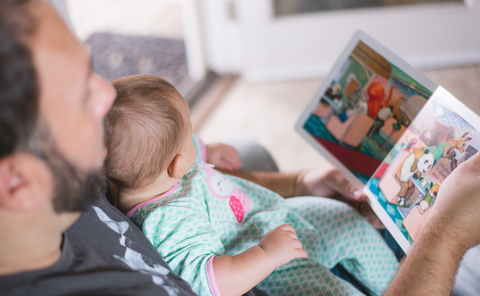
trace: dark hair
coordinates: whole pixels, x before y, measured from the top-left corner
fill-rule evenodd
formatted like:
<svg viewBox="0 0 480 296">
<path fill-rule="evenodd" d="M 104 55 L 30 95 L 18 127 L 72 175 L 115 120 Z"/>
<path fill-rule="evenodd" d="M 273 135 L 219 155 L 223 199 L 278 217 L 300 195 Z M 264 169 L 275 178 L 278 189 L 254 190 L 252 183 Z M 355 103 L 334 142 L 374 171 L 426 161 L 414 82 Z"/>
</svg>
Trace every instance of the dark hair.
<svg viewBox="0 0 480 296">
<path fill-rule="evenodd" d="M 173 158 L 179 151 L 184 140 L 183 133 L 186 127 L 186 123 L 179 109 L 179 102 L 183 102 L 188 109 L 186 102 L 173 85 L 161 78 L 150 75 L 132 75 L 115 80 L 113 84 L 117 92 L 117 97 L 107 116 L 109 126 L 106 136 L 106 141 L 108 152 L 105 164 L 107 177 L 119 187 L 131 189 L 138 188 L 151 184 L 169 164 Z"/>
<path fill-rule="evenodd" d="M 38 107 L 39 87 L 31 53 L 26 39 L 33 35 L 35 30 L 35 20 L 28 6 L 32 0 L 0 0 L 0 7 L 0 159 L 17 151 L 24 148 L 38 120 Z"/>
</svg>

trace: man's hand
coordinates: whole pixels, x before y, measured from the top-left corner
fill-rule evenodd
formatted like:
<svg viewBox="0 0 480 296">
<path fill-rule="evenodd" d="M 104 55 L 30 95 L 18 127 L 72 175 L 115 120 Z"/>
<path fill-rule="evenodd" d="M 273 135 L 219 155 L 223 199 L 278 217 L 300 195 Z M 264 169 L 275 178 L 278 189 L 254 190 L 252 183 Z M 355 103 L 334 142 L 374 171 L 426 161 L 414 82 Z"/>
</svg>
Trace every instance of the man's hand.
<svg viewBox="0 0 480 296">
<path fill-rule="evenodd" d="M 367 202 L 367 196 L 346 179 L 336 168 L 332 167 L 328 169 L 314 169 L 303 172 L 299 174 L 296 184 L 296 191 L 295 196 L 316 196 L 329 197 L 346 203 L 356 210 L 373 226 L 377 228 L 385 228 L 382 223 L 375 214 Z"/>
<path fill-rule="evenodd" d="M 242 165 L 239 155 L 235 148 L 231 146 L 221 143 L 216 143 L 214 144 L 210 144 L 206 145 L 206 153 L 207 163 L 213 164 L 216 168 L 223 169 L 231 171 L 240 169 Z"/>
<path fill-rule="evenodd" d="M 294 259 L 301 258 L 307 258 L 308 254 L 302 248 L 302 244 L 298 239 L 294 228 L 290 225 L 284 224 L 270 231 L 263 237 L 259 243 L 259 246 L 269 255 L 273 262 L 275 268 L 279 267 L 289 262 Z"/>
<path fill-rule="evenodd" d="M 436 226 L 438 230 L 449 234 L 452 240 L 459 244 L 459 247 L 467 249 L 475 245 L 480 243 L 480 217 L 479 213 L 480 209 L 480 153 L 476 153 L 472 158 L 458 166 L 445 180 L 441 185 L 439 190 L 437 199 L 432 212 L 427 221 L 431 219 L 435 221 Z"/>
<path fill-rule="evenodd" d="M 480 243 L 480 217 L 478 213 L 480 209 L 480 152 L 472 158 L 458 166 L 445 180 L 441 185 L 435 205 L 431 209 L 431 213 L 423 225 L 419 235 L 416 239 L 409 254 L 385 294 L 386 296 L 407 295 L 450 295 L 458 266 L 465 252 L 471 247 Z"/>
</svg>

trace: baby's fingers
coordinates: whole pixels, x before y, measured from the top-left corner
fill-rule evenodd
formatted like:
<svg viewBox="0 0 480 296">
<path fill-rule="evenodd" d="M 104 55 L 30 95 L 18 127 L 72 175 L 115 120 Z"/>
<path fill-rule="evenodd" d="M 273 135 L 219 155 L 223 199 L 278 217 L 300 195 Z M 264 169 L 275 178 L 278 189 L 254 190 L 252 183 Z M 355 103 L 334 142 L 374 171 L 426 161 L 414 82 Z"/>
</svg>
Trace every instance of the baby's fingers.
<svg viewBox="0 0 480 296">
<path fill-rule="evenodd" d="M 227 160 L 225 158 L 221 158 L 219 161 L 219 163 L 215 165 L 219 168 L 231 171 L 235 170 L 235 166 Z"/>
<path fill-rule="evenodd" d="M 292 245 L 293 247 L 293 251 L 292 255 L 296 256 L 293 258 L 308 258 L 308 254 L 307 253 L 302 247 L 302 243 L 297 239 L 293 239 Z"/>
<path fill-rule="evenodd" d="M 296 249 L 302 249 L 302 243 L 296 238 L 291 238 L 293 239 L 292 246 Z"/>
<path fill-rule="evenodd" d="M 234 155 L 232 156 L 232 160 L 234 163 L 236 168 L 239 169 L 243 166 L 242 165 L 241 159 L 237 151 L 235 149 L 234 151 Z"/>
<path fill-rule="evenodd" d="M 225 151 L 225 157 L 224 155 L 225 160 L 226 160 L 237 169 L 241 168 L 242 165 L 240 157 L 236 149 L 230 146 L 229 145 Z"/>
<path fill-rule="evenodd" d="M 277 228 L 281 229 L 285 231 L 296 233 L 295 229 L 290 225 L 286 224 L 284 224 L 277 227 Z"/>
<path fill-rule="evenodd" d="M 308 255 L 306 251 L 302 249 L 295 249 L 293 253 L 295 259 L 302 258 L 308 258 Z"/>
<path fill-rule="evenodd" d="M 221 160 L 223 164 L 229 168 L 229 170 L 233 170 L 241 168 L 241 163 L 240 166 L 234 161 L 233 160 L 226 157 L 223 157 Z"/>
</svg>

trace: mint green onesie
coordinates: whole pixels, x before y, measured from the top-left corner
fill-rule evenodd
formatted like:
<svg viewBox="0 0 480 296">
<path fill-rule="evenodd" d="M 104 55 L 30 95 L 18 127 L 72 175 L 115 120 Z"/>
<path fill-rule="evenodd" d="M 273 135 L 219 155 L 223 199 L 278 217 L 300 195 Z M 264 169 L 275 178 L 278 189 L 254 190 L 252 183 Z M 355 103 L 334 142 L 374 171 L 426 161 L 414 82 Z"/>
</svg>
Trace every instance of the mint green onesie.
<svg viewBox="0 0 480 296">
<path fill-rule="evenodd" d="M 339 263 L 363 284 L 370 293 L 377 295 L 382 293 L 394 275 L 398 262 L 394 255 L 374 228 L 369 225 L 356 211 L 341 202 L 321 197 L 301 197 L 286 199 L 271 191 L 248 181 L 220 173 L 203 162 L 197 162 L 181 180 L 178 184 L 165 194 L 143 203 L 134 208 L 127 214 L 136 225 L 140 227 L 175 273 L 190 283 L 194 291 L 200 295 L 210 295 L 219 296 L 212 265 L 213 257 L 221 255 L 236 255 L 257 244 L 266 233 L 282 224 L 288 224 L 294 227 L 303 246 L 309 255 L 309 259 L 296 259 L 277 269 L 257 286 L 269 295 L 363 295 L 347 282 L 334 275 L 328 270 Z"/>
</svg>

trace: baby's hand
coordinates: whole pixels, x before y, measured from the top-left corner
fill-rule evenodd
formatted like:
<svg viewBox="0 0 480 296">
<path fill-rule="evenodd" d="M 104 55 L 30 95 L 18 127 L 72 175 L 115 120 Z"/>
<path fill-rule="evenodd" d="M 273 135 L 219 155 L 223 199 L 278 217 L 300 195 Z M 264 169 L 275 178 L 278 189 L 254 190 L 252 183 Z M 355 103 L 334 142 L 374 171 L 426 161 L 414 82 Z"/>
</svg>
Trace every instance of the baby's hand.
<svg viewBox="0 0 480 296">
<path fill-rule="evenodd" d="M 302 248 L 302 244 L 298 239 L 294 228 L 290 225 L 284 224 L 270 231 L 263 237 L 259 243 L 259 246 L 269 255 L 273 262 L 276 268 L 281 266 L 289 262 L 294 259 L 301 258 L 307 258 L 308 254 Z"/>
<path fill-rule="evenodd" d="M 233 171 L 231 170 L 236 170 L 241 168 L 242 164 L 238 153 L 234 147 L 225 144 L 219 143 L 211 144 L 206 145 L 206 153 L 207 163 L 213 164 L 218 168 Z"/>
</svg>

